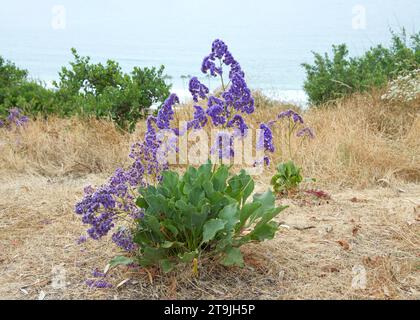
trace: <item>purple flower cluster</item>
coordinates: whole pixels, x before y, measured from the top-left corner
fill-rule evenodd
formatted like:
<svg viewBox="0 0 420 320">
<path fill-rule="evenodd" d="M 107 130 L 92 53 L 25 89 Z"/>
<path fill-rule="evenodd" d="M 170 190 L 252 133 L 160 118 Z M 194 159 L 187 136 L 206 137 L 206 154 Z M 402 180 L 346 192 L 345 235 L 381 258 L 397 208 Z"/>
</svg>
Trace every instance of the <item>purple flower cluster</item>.
<svg viewBox="0 0 420 320">
<path fill-rule="evenodd" d="M 250 114 L 254 112 L 254 100 L 251 93 L 250 89 L 248 88 L 244 79 L 241 75 L 241 73 L 234 73 L 231 78 L 231 85 L 228 91 L 222 94 L 225 100 L 228 107 L 232 107 L 236 110 L 245 113 Z"/>
<path fill-rule="evenodd" d="M 239 133 L 238 135 L 242 137 L 246 136 L 246 135 L 248 128 L 247 123 L 246 125 L 245 121 L 241 115 L 237 114 L 227 123 L 227 127 L 229 128 L 234 127 L 237 131 Z"/>
<path fill-rule="evenodd" d="M 208 101 L 208 108 L 206 112 L 208 116 L 212 119 L 213 124 L 216 126 L 223 125 L 226 123 L 226 119 L 227 115 L 225 111 L 224 104 L 224 102 L 220 99 L 213 96 L 211 96 Z"/>
<path fill-rule="evenodd" d="M 86 235 L 82 235 L 76 240 L 78 241 L 76 241 L 78 245 L 79 245 L 86 242 L 87 241 L 87 237 Z"/>
<path fill-rule="evenodd" d="M 287 118 L 295 125 L 304 125 L 304 121 L 301 115 L 294 111 L 290 109 L 280 113 L 277 118 L 280 119 Z M 314 138 L 315 136 L 313 129 L 309 127 L 305 127 L 303 128 L 298 130 L 296 136 L 299 137 L 305 137 Z"/>
<path fill-rule="evenodd" d="M 207 73 L 209 71 L 212 76 L 222 75 L 223 71 L 222 67 L 220 62 L 222 58 L 227 50 L 227 46 L 225 45 L 223 41 L 217 39 L 213 42 L 212 47 L 212 52 L 207 56 L 203 59 L 201 70 L 203 73 Z M 219 67 L 216 66 L 216 59 L 219 59 Z"/>
<path fill-rule="evenodd" d="M 304 123 L 303 118 L 299 114 L 294 111 L 290 109 L 289 110 L 282 112 L 278 115 L 278 119 L 287 118 L 292 119 L 294 123 L 298 123 L 302 124 Z"/>
<path fill-rule="evenodd" d="M 169 129 L 171 120 L 173 120 L 174 113 L 173 106 L 178 103 L 179 103 L 179 99 L 176 94 L 171 94 L 168 99 L 167 98 L 163 105 L 158 112 L 158 115 L 156 119 L 156 124 L 159 129 Z"/>
<path fill-rule="evenodd" d="M 158 118 L 153 116 L 149 116 L 146 122 L 147 124 L 147 129 L 145 134 L 144 143 L 140 145 L 139 152 L 140 157 L 146 164 L 146 170 L 149 175 L 157 174 L 159 171 L 159 163 L 157 159 L 157 155 L 161 142 L 157 136 L 157 131 L 155 127 L 158 121 Z M 161 117 L 164 114 L 160 113 Z"/>
<path fill-rule="evenodd" d="M 193 77 L 190 79 L 189 86 L 189 90 L 195 102 L 198 102 L 198 98 L 205 99 L 208 93 L 209 93 L 209 89 L 203 84 L 199 81 L 197 77 Z"/>
<path fill-rule="evenodd" d="M 275 149 L 273 142 L 273 135 L 271 129 L 268 124 L 262 123 L 260 126 L 261 132 L 257 146 L 258 149 L 268 151 L 272 153 L 276 150 Z"/>
<path fill-rule="evenodd" d="M 98 280 L 88 279 L 90 280 L 86 280 L 86 285 L 90 287 L 91 288 L 98 288 L 105 289 L 113 287 L 111 286 L 113 285 L 107 282 L 107 281 L 103 279 Z"/>
<path fill-rule="evenodd" d="M 228 47 L 221 39 L 216 39 L 212 44 L 211 53 L 203 59 L 202 68 L 202 72 L 206 74 L 209 70 L 212 76 L 222 75 L 223 73 L 222 65 L 230 66 L 229 78 L 232 79 L 235 74 L 237 74 L 244 78 L 244 73 L 243 73 L 239 64 L 234 58 L 228 49 Z M 219 67 L 216 66 L 216 62 L 218 59 Z"/>
<path fill-rule="evenodd" d="M 84 199 L 76 205 L 75 212 L 78 214 L 82 215 L 82 222 L 91 225 L 87 232 L 91 238 L 98 239 L 107 234 L 114 225 L 113 221 L 113 217 L 115 213 L 116 201 L 109 186 L 103 186 L 93 193 L 85 195 Z"/>
<path fill-rule="evenodd" d="M 315 138 L 315 135 L 312 128 L 306 127 L 304 128 L 299 130 L 296 135 L 298 137 L 304 137 L 306 136 L 312 139 Z"/>
<path fill-rule="evenodd" d="M 116 225 L 116 222 L 121 215 L 127 215 L 134 219 L 141 218 L 143 213 L 135 204 L 135 189 L 145 185 L 145 174 L 158 176 L 168 165 L 162 162 L 159 156 L 159 150 L 162 144 L 162 141 L 157 133 L 157 129 L 170 129 L 170 123 L 174 116 L 173 106 L 180 101 L 174 93 L 166 101 L 158 113 L 157 117 L 151 116 L 147 119 L 147 129 L 143 143 L 136 143 L 132 145 L 131 151 L 129 156 L 133 161 L 130 167 L 127 169 L 118 168 L 109 180 L 107 184 L 101 186 L 95 190 L 91 187 L 86 187 L 84 198 L 76 204 L 75 209 L 76 214 L 82 215 L 82 222 L 91 226 L 87 232 L 90 237 L 94 239 L 99 239 L 108 234 L 111 229 Z M 120 230 L 113 235 L 114 242 L 127 249 L 131 249 L 132 245 L 129 242 L 127 233 L 123 233 Z"/>
<path fill-rule="evenodd" d="M 212 52 L 204 58 L 203 63 L 202 72 L 206 74 L 209 70 L 212 76 L 219 74 L 221 77 L 223 73 L 222 69 L 224 65 L 230 67 L 229 76 L 230 84 L 229 88 L 225 88 L 222 81 L 223 90 L 226 90 L 221 94 L 224 100 L 222 105 L 225 111 L 227 117 L 230 110 L 228 109 L 233 108 L 237 111 L 244 113 L 250 114 L 254 112 L 254 100 L 245 80 L 245 75 L 240 66 L 240 65 L 234 58 L 228 49 L 227 45 L 222 40 L 216 39 L 212 45 Z M 216 62 L 218 59 L 220 67 L 216 67 Z"/>
<path fill-rule="evenodd" d="M 188 122 L 187 127 L 187 129 L 193 128 L 196 129 L 200 129 L 204 127 L 207 123 L 208 121 L 207 116 L 205 111 L 201 106 L 197 105 L 195 105 L 194 108 L 195 108 L 194 115 L 194 119 Z"/>
<path fill-rule="evenodd" d="M 114 174 L 109 180 L 108 184 L 102 186 L 95 190 L 90 185 L 84 189 L 85 195 L 83 199 L 76 204 L 75 210 L 76 214 L 82 215 L 82 222 L 91 226 L 87 232 L 90 237 L 94 239 L 98 239 L 104 236 L 115 226 L 114 219 L 120 213 L 126 213 L 132 215 L 140 212 L 134 202 L 134 196 L 129 192 L 129 187 L 133 181 L 133 172 L 136 168 L 137 162 L 135 162 L 129 170 L 125 171 L 119 167 Z"/>
<path fill-rule="evenodd" d="M 105 280 L 106 276 L 106 274 L 105 273 L 100 271 L 96 268 L 92 271 L 92 277 L 95 278 L 102 278 L 100 279 L 87 279 L 85 283 L 91 288 L 111 288 L 112 286 L 112 284 L 111 284 Z"/>
<path fill-rule="evenodd" d="M 102 278 L 106 276 L 105 273 L 104 273 L 100 271 L 96 268 L 92 271 L 92 276 L 96 278 Z"/>
<path fill-rule="evenodd" d="M 21 127 L 25 126 L 28 122 L 29 121 L 28 117 L 21 114 L 21 110 L 17 108 L 13 108 L 9 110 L 9 114 L 5 120 L 0 120 L 0 128 L 3 127 L 7 127 L 5 128 L 11 129 L 13 125 L 16 127 Z"/>
<path fill-rule="evenodd" d="M 128 252 L 131 252 L 136 250 L 137 249 L 137 245 L 133 242 L 133 238 L 129 230 L 127 229 L 120 229 L 119 231 L 113 234 L 112 239 L 115 244 L 122 249 Z"/>
<path fill-rule="evenodd" d="M 208 88 L 201 84 L 195 77 L 190 80 L 190 91 L 195 102 L 201 100 L 207 99 L 207 107 L 195 106 L 196 110 L 194 115 L 194 119 L 190 121 L 188 128 L 198 129 L 203 127 L 207 122 L 206 116 L 210 117 L 211 121 L 215 127 L 220 126 L 227 128 L 235 128 L 235 133 L 234 137 L 245 137 L 248 127 L 244 119 L 240 114 L 252 114 L 254 111 L 254 100 L 245 80 L 245 75 L 239 63 L 235 59 L 229 50 L 228 47 L 222 40 L 216 39 L 212 44 L 211 53 L 203 59 L 202 67 L 201 69 L 203 73 L 221 77 L 222 87 L 223 91 L 220 96 L 208 95 Z M 230 68 L 228 75 L 228 82 L 226 86 L 223 80 L 223 67 Z M 219 149 L 219 154 L 225 156 L 233 157 L 233 148 L 228 152 Z M 219 147 L 216 144 L 213 149 Z"/>
</svg>

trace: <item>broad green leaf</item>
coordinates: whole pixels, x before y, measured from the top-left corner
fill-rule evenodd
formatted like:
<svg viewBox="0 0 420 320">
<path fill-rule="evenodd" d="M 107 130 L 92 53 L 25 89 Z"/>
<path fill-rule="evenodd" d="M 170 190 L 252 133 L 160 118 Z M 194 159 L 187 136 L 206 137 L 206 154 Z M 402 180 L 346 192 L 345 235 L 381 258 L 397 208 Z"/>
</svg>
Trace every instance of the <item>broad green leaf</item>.
<svg viewBox="0 0 420 320">
<path fill-rule="evenodd" d="M 279 174 L 277 174 L 275 175 L 271 178 L 270 184 L 271 182 L 271 185 L 276 185 L 274 184 L 278 183 L 279 177 L 280 179 Z"/>
<path fill-rule="evenodd" d="M 226 266 L 230 266 L 235 265 L 242 267 L 244 264 L 243 257 L 241 252 L 239 248 L 231 247 L 226 250 L 226 255 L 222 261 L 222 264 Z"/>
<path fill-rule="evenodd" d="M 209 242 L 209 241 L 214 239 L 215 235 L 221 230 L 223 230 L 227 222 L 220 219 L 211 219 L 204 224 L 203 229 L 203 236 L 202 243 L 204 243 Z"/>
<path fill-rule="evenodd" d="M 229 173 L 228 169 L 226 166 L 222 165 L 215 171 L 212 177 L 213 186 L 215 191 L 224 191 L 226 188 L 226 181 L 228 177 Z"/>
<path fill-rule="evenodd" d="M 213 187 L 213 183 L 212 185 L 211 181 L 208 180 L 204 182 L 202 186 L 203 186 L 203 190 L 205 191 L 207 197 L 208 197 L 212 196 L 215 192 Z"/>
<path fill-rule="evenodd" d="M 258 226 L 248 235 L 251 240 L 263 241 L 266 240 L 273 239 L 275 234 L 278 229 L 278 224 L 272 221 L 271 222 Z"/>
<path fill-rule="evenodd" d="M 275 202 L 275 197 L 273 193 L 269 190 L 261 194 L 255 194 L 253 198 L 254 198 L 254 202 L 260 202 L 262 206 L 262 209 L 270 208 L 274 206 Z"/>
<path fill-rule="evenodd" d="M 180 247 L 184 246 L 184 243 L 176 241 L 166 241 L 161 244 L 161 247 L 166 249 Z"/>
<path fill-rule="evenodd" d="M 254 181 L 250 178 L 250 179 L 245 186 L 244 186 L 242 195 L 243 201 L 244 204 L 248 198 L 252 193 L 254 189 L 255 185 Z"/>
<path fill-rule="evenodd" d="M 114 267 L 120 265 L 128 265 L 135 262 L 134 261 L 132 258 L 130 258 L 123 256 L 116 256 L 110 260 L 109 265 L 110 267 Z"/>
<path fill-rule="evenodd" d="M 146 197 L 145 199 L 148 203 L 150 207 L 152 213 L 160 214 L 161 213 L 170 213 L 170 210 L 168 202 L 169 202 L 169 199 L 164 197 L 161 193 L 156 195 L 151 195 Z"/>
<path fill-rule="evenodd" d="M 217 242 L 216 245 L 216 250 L 217 252 L 221 252 L 225 251 L 227 247 L 232 247 L 232 246 L 234 242 L 233 235 L 234 237 L 234 232 L 232 231 L 227 231 L 223 233 L 223 237 L 220 237 Z"/>
<path fill-rule="evenodd" d="M 164 186 L 172 192 L 178 188 L 179 176 L 176 172 L 172 171 L 164 171 L 162 174 L 162 185 Z"/>
<path fill-rule="evenodd" d="M 166 257 L 166 253 L 167 249 L 161 248 L 144 247 L 143 250 L 142 255 L 139 260 L 141 265 L 144 266 L 149 266 L 158 264 L 160 260 L 164 259 Z"/>
<path fill-rule="evenodd" d="M 153 233 L 156 236 L 160 238 L 162 238 L 161 230 L 160 229 L 160 225 L 158 219 L 153 215 L 146 215 L 142 220 L 141 222 L 142 224 L 147 226 Z"/>
<path fill-rule="evenodd" d="M 146 201 L 143 197 L 138 197 L 136 201 L 136 205 L 141 208 L 145 208 L 144 209 L 148 208 L 148 205 Z"/>
<path fill-rule="evenodd" d="M 182 213 L 181 219 L 185 227 L 191 230 L 197 228 L 201 228 L 207 218 L 210 207 L 209 205 L 202 206 L 201 211 L 190 203 L 186 203 L 183 199 L 176 202 L 176 207 L 179 208 Z"/>
<path fill-rule="evenodd" d="M 179 232 L 177 228 L 174 226 L 173 222 L 172 222 L 168 219 L 161 222 L 161 226 L 162 226 L 171 232 L 175 237 L 177 236 Z"/>
<path fill-rule="evenodd" d="M 219 214 L 219 218 L 225 221 L 226 221 L 226 229 L 228 230 L 232 229 L 235 224 L 239 221 L 239 212 L 237 203 L 233 203 L 231 204 L 226 206 L 221 210 Z"/>
<path fill-rule="evenodd" d="M 204 178 L 208 179 L 210 177 L 212 173 L 212 169 L 213 165 L 209 162 L 205 164 L 204 164 L 199 167 L 197 171 L 200 176 L 204 176 Z"/>
<path fill-rule="evenodd" d="M 255 185 L 253 179 L 247 174 L 246 174 L 245 170 L 241 170 L 240 174 L 232 177 L 228 182 L 229 186 L 227 192 L 230 196 L 243 203 L 245 203 L 247 199 L 253 191 Z"/>
<path fill-rule="evenodd" d="M 158 189 L 158 193 L 166 198 L 173 198 L 171 197 L 176 195 L 170 190 L 164 186 L 160 186 Z"/>
<path fill-rule="evenodd" d="M 160 260 L 160 265 L 164 273 L 167 273 L 173 270 L 174 266 L 174 264 L 170 261 L 167 259 L 162 259 L 164 260 Z"/>
<path fill-rule="evenodd" d="M 253 199 L 253 203 L 260 203 L 261 207 L 250 217 L 250 223 L 251 223 L 264 215 L 267 210 L 272 210 L 270 209 L 274 208 L 275 202 L 275 198 L 273 193 L 269 190 L 267 192 L 260 194 L 254 194 Z"/>
<path fill-rule="evenodd" d="M 142 245 L 145 243 L 149 243 L 151 240 L 151 234 L 150 230 L 146 230 L 143 228 L 138 228 L 138 229 L 133 236 L 133 239 L 134 243 L 141 245 Z"/>
<path fill-rule="evenodd" d="M 203 189 L 199 187 L 194 187 L 190 192 L 188 196 L 189 200 L 190 203 L 195 206 L 198 206 L 199 202 L 202 200 L 205 195 Z"/>
<path fill-rule="evenodd" d="M 240 231 L 246 224 L 247 220 L 263 205 L 259 202 L 252 202 L 254 203 L 249 203 L 244 205 L 240 211 L 240 222 L 236 227 L 236 231 Z"/>
<path fill-rule="evenodd" d="M 178 256 L 181 261 L 185 263 L 189 263 L 189 262 L 193 261 L 194 258 L 198 256 L 198 252 L 196 251 L 192 251 L 194 252 L 187 252 L 183 254 L 179 254 Z"/>
<path fill-rule="evenodd" d="M 266 223 L 270 221 L 275 217 L 282 211 L 289 206 L 281 206 L 279 207 L 275 207 L 271 209 L 266 210 L 261 216 L 261 220 L 258 222 L 256 227 L 261 224 L 262 224 Z"/>
<path fill-rule="evenodd" d="M 203 225 L 206 221 L 208 216 L 208 212 L 210 211 L 208 206 L 204 206 L 200 212 L 198 212 L 196 211 L 192 213 L 190 219 L 191 227 L 195 232 L 198 228 L 199 231 L 203 226 Z"/>
<path fill-rule="evenodd" d="M 184 215 L 187 211 L 188 213 L 191 212 L 196 211 L 196 207 L 191 204 L 186 202 L 186 201 L 182 199 L 175 202 L 175 207 L 178 208 Z"/>
</svg>

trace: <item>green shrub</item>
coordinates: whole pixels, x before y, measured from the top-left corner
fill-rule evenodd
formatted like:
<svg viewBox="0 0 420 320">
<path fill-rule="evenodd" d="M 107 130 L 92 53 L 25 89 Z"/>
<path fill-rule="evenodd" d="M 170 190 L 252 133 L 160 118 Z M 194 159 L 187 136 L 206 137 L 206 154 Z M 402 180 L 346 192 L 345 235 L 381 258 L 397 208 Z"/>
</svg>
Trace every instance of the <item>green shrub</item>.
<svg viewBox="0 0 420 320">
<path fill-rule="evenodd" d="M 8 115 L 9 107 L 3 105 L 5 101 L 10 96 L 9 89 L 19 85 L 26 81 L 27 81 L 27 77 L 28 73 L 26 70 L 20 69 L 11 62 L 6 60 L 0 56 L 0 116 L 4 116 Z"/>
<path fill-rule="evenodd" d="M 246 243 L 253 241 L 261 241 L 273 238 L 278 228 L 278 224 L 272 220 L 286 207 L 276 207 L 274 194 L 270 191 L 262 194 L 254 194 L 252 202 L 247 202 L 254 188 L 254 181 L 243 169 L 240 174 L 229 177 L 229 167 L 221 166 L 214 170 L 210 163 L 197 168 L 190 167 L 181 178 L 176 172 L 169 171 L 163 172 L 163 179 L 158 185 L 140 189 L 141 196 L 137 199 L 137 205 L 144 209 L 144 217 L 137 220 L 137 227 L 133 234 L 134 242 L 138 244 L 139 250 L 138 262 L 143 266 L 160 265 L 164 272 L 168 272 L 178 263 L 182 262 L 187 263 L 199 258 L 205 252 L 219 258 L 221 263 L 225 265 L 243 265 L 243 258 L 239 247 Z"/>
<path fill-rule="evenodd" d="M 3 90 L 5 88 L 20 84 L 27 80 L 27 76 L 28 74 L 27 70 L 19 69 L 16 65 L 0 56 L 0 90 Z M 1 94 L 0 97 L 1 100 Z"/>
<path fill-rule="evenodd" d="M 165 83 L 164 67 L 156 68 L 141 68 L 135 67 L 130 74 L 123 73 L 118 63 L 109 59 L 104 66 L 100 63 L 96 64 L 91 63 L 90 58 L 80 56 L 75 49 L 71 49 L 75 60 L 70 63 L 70 68 L 63 67 L 59 75 L 59 82 L 54 82 L 55 90 L 47 89 L 44 84 L 29 79 L 27 70 L 20 69 L 11 62 L 7 61 L 0 57 L 0 115 L 6 116 L 10 108 L 17 107 L 30 116 L 47 116 L 52 114 L 60 116 L 66 116 L 77 115 L 88 116 L 92 115 L 98 118 L 109 118 L 122 128 L 133 129 L 138 119 L 142 118 L 148 113 L 151 106 L 159 107 L 169 95 L 170 85 Z"/>
<path fill-rule="evenodd" d="M 6 116 L 10 109 L 17 107 L 27 115 L 36 115 L 40 113 L 50 113 L 55 111 L 54 100 L 54 93 L 50 90 L 46 89 L 41 83 L 28 79 L 28 71 L 17 67 L 12 62 L 7 61 L 0 57 L 0 116 Z"/>
<path fill-rule="evenodd" d="M 285 163 L 279 164 L 277 167 L 277 173 L 273 176 L 271 180 L 271 184 L 273 188 L 276 193 L 281 193 L 288 192 L 296 190 L 301 182 L 302 182 L 303 178 L 301 174 L 301 169 L 294 164 L 293 161 L 290 161 Z"/>
<path fill-rule="evenodd" d="M 33 117 L 39 115 L 60 114 L 60 110 L 56 104 L 54 92 L 45 88 L 43 85 L 34 81 L 26 81 L 16 86 L 12 86 L 8 88 L 1 106 L 4 111 L 14 107 L 17 107 L 22 110 L 25 114 Z"/>
<path fill-rule="evenodd" d="M 156 104 L 161 105 L 168 96 L 170 87 L 165 82 L 164 67 L 157 68 L 141 68 L 135 67 L 130 74 L 123 73 L 118 63 L 109 59 L 104 66 L 102 63 L 94 64 L 90 62 L 90 57 L 81 57 L 73 47 L 72 52 L 75 60 L 70 63 L 71 69 L 63 67 L 59 75 L 60 80 L 53 85 L 57 88 L 57 102 L 62 106 L 64 114 L 92 114 L 99 118 L 108 117 L 115 121 L 120 127 L 133 129 L 136 122 L 147 114 L 150 107 Z"/>
<path fill-rule="evenodd" d="M 331 59 L 327 53 L 323 55 L 314 52 L 314 64 L 303 64 L 307 77 L 304 84 L 304 88 L 309 98 L 310 103 L 317 105 L 341 98 L 355 92 L 364 92 L 376 87 L 381 87 L 387 84 L 389 80 L 393 79 L 403 72 L 418 69 L 420 65 L 420 33 L 414 34 L 408 38 L 404 30 L 399 34 L 392 33 L 392 44 L 390 48 L 386 48 L 380 45 L 370 49 L 363 56 L 354 58 L 348 57 L 349 53 L 346 44 L 336 45 L 332 48 L 333 54 Z"/>
</svg>

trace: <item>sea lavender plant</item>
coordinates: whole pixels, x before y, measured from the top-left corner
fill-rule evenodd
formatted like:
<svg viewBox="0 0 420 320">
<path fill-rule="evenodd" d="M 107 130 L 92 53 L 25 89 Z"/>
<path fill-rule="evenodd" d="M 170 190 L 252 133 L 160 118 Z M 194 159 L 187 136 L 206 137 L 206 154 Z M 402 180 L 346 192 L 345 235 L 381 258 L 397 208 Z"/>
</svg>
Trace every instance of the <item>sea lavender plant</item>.
<svg viewBox="0 0 420 320">
<path fill-rule="evenodd" d="M 115 244 L 119 247 L 128 252 L 132 252 L 136 250 L 137 246 L 136 245 L 133 241 L 131 233 L 128 229 L 120 229 L 120 230 L 113 234 L 112 239 Z"/>
<path fill-rule="evenodd" d="M 246 125 L 245 121 L 241 115 L 237 114 L 227 123 L 227 127 L 229 128 L 234 127 L 237 131 L 238 135 L 243 137 L 246 135 L 248 128 L 247 123 Z"/>
<path fill-rule="evenodd" d="M 293 110 L 289 109 L 280 113 L 277 117 L 276 121 L 286 120 L 287 122 L 286 126 L 287 126 L 286 136 L 285 140 L 288 148 L 290 158 L 293 158 L 291 143 L 291 138 L 296 131 L 296 136 L 303 138 L 308 137 L 312 139 L 316 136 L 315 135 L 313 129 L 309 127 L 305 127 L 305 123 L 302 116 Z"/>
<path fill-rule="evenodd" d="M 205 99 L 208 93 L 209 93 L 209 89 L 203 84 L 199 81 L 197 77 L 193 77 L 190 79 L 189 86 L 189 90 L 191 94 L 194 101 L 197 102 L 198 102 L 198 98 Z"/>
<path fill-rule="evenodd" d="M 105 289 L 113 287 L 111 286 L 113 285 L 103 279 L 98 280 L 88 279 L 90 280 L 86 280 L 86 285 L 91 288 L 96 288 Z"/>
<path fill-rule="evenodd" d="M 17 128 L 23 127 L 27 124 L 29 120 L 27 116 L 24 116 L 19 108 L 11 108 L 9 111 L 9 115 L 4 119 L 0 119 L 0 128 L 4 127 L 10 130 L 14 127 Z"/>
<path fill-rule="evenodd" d="M 82 222 L 89 225 L 88 234 L 92 239 L 99 239 L 105 236 L 117 225 L 123 221 L 126 225 L 127 219 L 134 221 L 143 217 L 143 211 L 136 205 L 135 200 L 138 194 L 138 188 L 160 181 L 162 172 L 169 168 L 165 157 L 169 151 L 177 148 L 165 148 L 162 156 L 162 148 L 167 142 L 160 133 L 165 130 L 171 130 L 176 137 L 184 134 L 191 129 L 196 130 L 201 129 L 211 122 L 215 126 L 223 129 L 216 140 L 216 145 L 211 148 L 221 158 L 231 158 L 234 154 L 233 144 L 235 139 L 245 137 L 248 128 L 243 115 L 251 115 L 254 111 L 254 100 L 245 80 L 245 75 L 240 65 L 235 59 L 224 42 L 220 40 L 214 40 L 210 54 L 203 59 L 201 71 L 211 77 L 220 77 L 222 93 L 218 95 L 210 95 L 208 88 L 195 77 L 191 78 L 189 85 L 189 89 L 195 104 L 193 117 L 182 130 L 170 125 L 174 118 L 174 106 L 180 101 L 174 93 L 170 95 L 156 115 L 149 116 L 146 122 L 147 126 L 143 141 L 138 142 L 133 144 L 129 156 L 133 162 L 127 169 L 118 168 L 107 183 L 95 189 L 91 187 L 86 188 L 84 197 L 75 207 L 76 213 L 82 216 Z M 128 229 L 117 229 L 112 236 L 113 241 L 122 249 L 131 252 L 136 250 L 131 234 Z M 261 124 L 260 148 L 266 152 L 274 152 L 273 136 L 270 124 Z M 269 157 L 265 155 L 256 162 L 269 165 Z M 225 131 L 232 127 L 235 131 L 234 136 Z M 223 68 L 229 68 L 226 80 Z"/>
<path fill-rule="evenodd" d="M 88 238 L 87 237 L 86 235 L 81 235 L 76 241 L 77 244 L 79 245 L 86 242 Z"/>
<path fill-rule="evenodd" d="M 305 137 L 305 136 L 313 139 L 315 136 L 312 128 L 308 127 L 307 127 L 300 129 L 296 134 L 297 137 Z"/>
</svg>

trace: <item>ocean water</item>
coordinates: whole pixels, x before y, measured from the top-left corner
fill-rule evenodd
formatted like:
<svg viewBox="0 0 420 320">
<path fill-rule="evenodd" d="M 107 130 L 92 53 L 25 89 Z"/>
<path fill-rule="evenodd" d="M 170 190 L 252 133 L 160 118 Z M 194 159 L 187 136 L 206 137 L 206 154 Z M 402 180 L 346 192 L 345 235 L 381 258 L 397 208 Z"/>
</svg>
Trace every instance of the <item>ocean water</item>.
<svg viewBox="0 0 420 320">
<path fill-rule="evenodd" d="M 322 52 L 330 51 L 332 44 L 348 43 L 352 55 L 361 54 L 371 46 L 380 43 L 387 45 L 390 40 L 390 29 L 399 30 L 404 26 L 409 33 L 420 29 L 420 0 L 316 0 L 251 0 L 199 0 L 156 0 L 152 1 L 110 0 L 38 0 L 14 0 L 0 3 L 0 55 L 29 70 L 32 77 L 50 83 L 58 77 L 58 71 L 71 60 L 70 48 L 75 46 L 81 55 L 88 55 L 96 62 L 104 62 L 109 58 L 119 62 L 124 71 L 129 71 L 135 66 L 165 66 L 174 90 L 184 98 L 188 84 L 180 77 L 190 75 L 202 76 L 200 69 L 202 58 L 209 52 L 211 43 L 215 38 L 223 39 L 229 46 L 232 53 L 245 70 L 250 86 L 278 99 L 303 103 L 306 98 L 302 89 L 305 76 L 301 63 L 313 61 L 311 51 Z M 213 79 L 202 78 L 203 82 L 214 88 L 219 84 Z"/>
</svg>

